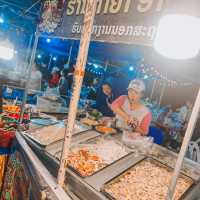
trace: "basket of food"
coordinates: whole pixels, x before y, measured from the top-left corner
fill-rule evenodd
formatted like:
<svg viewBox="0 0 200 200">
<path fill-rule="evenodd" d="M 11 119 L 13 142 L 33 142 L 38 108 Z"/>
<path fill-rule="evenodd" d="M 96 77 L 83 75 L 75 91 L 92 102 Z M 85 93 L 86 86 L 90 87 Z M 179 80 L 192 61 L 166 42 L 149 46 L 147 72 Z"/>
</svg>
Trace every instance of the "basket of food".
<svg viewBox="0 0 200 200">
<path fill-rule="evenodd" d="M 173 173 L 173 169 L 163 164 L 158 161 L 151 158 L 147 158 L 139 162 L 127 170 L 117 177 L 116 177 L 104 185 L 101 191 L 110 199 L 115 200 L 123 200 L 121 199 L 128 200 L 165 200 L 167 195 L 168 189 Z M 191 189 L 194 184 L 193 180 L 191 178 L 181 174 L 178 180 L 175 192 L 175 196 L 174 200 L 179 200 Z"/>
<path fill-rule="evenodd" d="M 20 113 L 20 107 L 16 105 L 3 105 L 3 110 L 4 112 L 15 113 Z"/>
</svg>

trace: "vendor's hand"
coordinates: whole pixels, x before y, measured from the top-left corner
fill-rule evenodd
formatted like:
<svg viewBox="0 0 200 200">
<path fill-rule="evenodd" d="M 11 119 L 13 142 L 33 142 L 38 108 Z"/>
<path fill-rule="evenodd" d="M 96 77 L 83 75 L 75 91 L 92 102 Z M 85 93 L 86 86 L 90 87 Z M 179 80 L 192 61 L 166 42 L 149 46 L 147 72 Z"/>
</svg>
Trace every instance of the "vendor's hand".
<svg viewBox="0 0 200 200">
<path fill-rule="evenodd" d="M 112 108 L 112 104 L 108 103 L 107 102 L 107 106 L 111 109 Z"/>
<path fill-rule="evenodd" d="M 111 107 L 112 103 L 111 105 L 107 99 L 106 101 L 107 105 L 111 110 Z"/>
<path fill-rule="evenodd" d="M 141 137 L 141 134 L 136 132 L 132 132 L 134 133 L 129 133 L 128 138 L 131 139 L 138 139 L 136 138 Z"/>
<path fill-rule="evenodd" d="M 133 117 L 129 117 L 128 121 L 127 119 L 127 124 L 132 127 L 134 128 L 132 129 L 136 129 L 137 128 L 139 123 L 137 119 Z"/>
</svg>

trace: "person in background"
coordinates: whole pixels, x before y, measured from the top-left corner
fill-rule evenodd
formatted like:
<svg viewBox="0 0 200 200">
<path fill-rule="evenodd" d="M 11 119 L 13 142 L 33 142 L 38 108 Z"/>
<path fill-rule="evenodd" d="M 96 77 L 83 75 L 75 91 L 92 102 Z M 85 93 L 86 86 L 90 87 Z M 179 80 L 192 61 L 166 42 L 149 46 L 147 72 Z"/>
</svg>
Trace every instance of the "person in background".
<svg viewBox="0 0 200 200">
<path fill-rule="evenodd" d="M 149 129 L 150 124 L 152 119 L 152 115 L 150 111 L 141 101 L 142 96 L 145 90 L 145 86 L 143 81 L 138 79 L 137 79 L 130 81 L 128 88 L 128 95 L 123 95 L 119 97 L 112 103 L 111 107 L 113 111 L 116 115 L 117 121 L 118 119 L 117 125 L 118 127 L 123 129 L 128 130 L 131 132 L 139 134 L 142 136 L 144 136 L 148 135 Z"/>
<path fill-rule="evenodd" d="M 193 104 L 192 103 L 188 101 L 186 104 L 188 109 L 186 117 L 185 123 L 187 126 L 188 121 L 189 122 L 191 115 L 193 107 Z"/>
<path fill-rule="evenodd" d="M 69 86 L 68 80 L 67 77 L 68 74 L 66 70 L 64 70 L 61 72 L 61 76 L 59 82 L 59 92 L 61 96 L 61 97 L 66 98 L 67 94 L 68 94 Z"/>
<path fill-rule="evenodd" d="M 49 81 L 49 86 L 50 88 L 54 88 L 58 86 L 60 78 L 59 68 L 58 67 L 54 67 L 52 71 L 50 80 Z"/>
<path fill-rule="evenodd" d="M 115 96 L 113 92 L 112 87 L 109 83 L 105 82 L 102 86 L 100 91 L 98 92 L 97 93 L 96 105 L 96 109 L 104 115 L 102 116 L 109 117 L 114 117 L 114 114 L 111 108 L 111 105 L 115 98 Z"/>
<path fill-rule="evenodd" d="M 69 85 L 69 90 L 73 89 L 72 88 L 73 82 L 74 73 L 75 67 L 74 69 L 74 64 L 70 64 L 72 65 L 69 65 L 68 74 L 67 72 L 67 77 L 66 77 L 68 81 Z"/>
<path fill-rule="evenodd" d="M 169 105 L 161 109 L 162 110 L 158 117 L 157 121 L 156 122 L 156 128 L 158 128 L 163 131 L 163 144 L 167 146 L 169 146 L 171 142 L 171 137 L 169 133 L 170 133 L 171 117 L 171 115 L 173 112 L 171 108 L 171 105 Z"/>
<path fill-rule="evenodd" d="M 39 91 L 41 91 L 42 79 L 42 74 L 39 69 L 38 65 L 35 62 L 32 67 L 32 70 L 29 82 L 28 91 L 28 102 L 31 104 L 35 104 L 36 102 L 36 93 Z"/>
<path fill-rule="evenodd" d="M 186 104 L 176 110 L 175 115 L 176 113 L 176 119 L 179 123 L 181 127 L 182 126 L 183 129 L 185 125 L 187 125 L 188 122 L 192 111 L 192 104 L 188 101 L 185 103 Z"/>
<path fill-rule="evenodd" d="M 42 62 L 41 65 L 40 70 L 42 74 L 42 91 L 45 91 L 48 86 L 48 83 L 51 77 L 51 75 L 48 69 L 48 68 L 47 64 L 46 64 Z"/>
<path fill-rule="evenodd" d="M 34 94 L 36 90 L 37 91 L 41 91 L 42 75 L 42 74 L 39 69 L 38 65 L 35 62 L 32 67 L 32 70 L 29 82 L 29 90 L 28 94 Z"/>
<path fill-rule="evenodd" d="M 98 87 L 99 83 L 99 80 L 96 78 L 95 78 L 90 86 L 89 85 L 88 99 L 95 100 L 97 99 L 97 92 L 99 85 Z"/>
<path fill-rule="evenodd" d="M 161 111 L 157 119 L 157 122 L 162 125 L 164 125 L 166 121 L 166 120 L 169 116 L 171 112 L 171 106 L 169 105 L 161 109 Z"/>
<path fill-rule="evenodd" d="M 178 109 L 177 110 L 177 120 L 183 125 L 185 125 L 189 120 L 192 108 L 192 104 L 188 101 L 184 104 L 186 105 L 184 105 Z"/>
<path fill-rule="evenodd" d="M 62 74 L 62 72 L 66 74 L 66 76 L 69 72 L 69 64 L 67 63 L 65 63 L 61 72 Z"/>
</svg>

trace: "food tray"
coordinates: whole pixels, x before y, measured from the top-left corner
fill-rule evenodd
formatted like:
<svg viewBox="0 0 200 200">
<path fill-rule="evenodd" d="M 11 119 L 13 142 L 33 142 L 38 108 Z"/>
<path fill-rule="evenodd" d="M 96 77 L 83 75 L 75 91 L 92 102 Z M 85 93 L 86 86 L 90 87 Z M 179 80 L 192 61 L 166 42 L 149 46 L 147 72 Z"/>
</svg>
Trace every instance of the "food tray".
<svg viewBox="0 0 200 200">
<path fill-rule="evenodd" d="M 77 174 L 81 177 L 83 178 L 92 176 L 108 167 L 109 166 L 115 163 L 129 155 L 131 153 L 129 149 L 124 146 L 123 144 L 116 140 L 112 140 L 114 139 L 110 137 L 109 136 L 105 138 L 106 137 L 97 136 L 97 137 L 84 141 L 84 142 L 77 145 L 71 147 L 71 150 L 75 150 L 75 149 L 79 150 L 84 149 L 88 149 L 92 148 L 93 145 L 98 144 L 103 137 L 106 141 L 110 141 L 109 140 L 115 143 L 121 147 L 123 147 L 124 151 L 125 151 L 124 155 L 120 156 L 118 157 L 120 158 L 115 159 L 112 161 L 107 161 L 107 163 L 103 166 L 95 171 L 91 174 L 89 175 L 85 175 L 81 174 L 78 170 L 69 165 L 68 167 L 74 171 Z"/>
<path fill-rule="evenodd" d="M 65 129 L 64 123 L 55 123 L 57 124 L 42 127 L 37 129 L 33 131 L 28 131 L 24 133 L 26 135 L 31 139 L 41 146 L 44 147 L 45 147 L 56 142 L 64 139 Z M 73 134 L 74 135 L 87 131 L 89 128 L 76 122 Z M 55 133 L 56 131 L 57 133 L 57 134 Z"/>
<path fill-rule="evenodd" d="M 138 162 L 132 166 L 128 169 L 123 172 L 106 183 L 104 185 L 101 190 L 102 193 L 108 198 L 112 200 L 120 200 L 118 199 L 122 197 L 117 198 L 113 197 L 109 192 L 106 191 L 108 190 L 116 184 L 121 182 L 121 178 L 125 180 L 125 176 L 131 173 L 136 167 L 137 166 L 138 168 L 139 164 L 141 167 L 143 163 L 148 162 L 152 164 L 153 165 L 161 167 L 159 168 L 163 168 L 168 172 L 172 172 L 173 170 L 171 167 L 167 166 L 156 160 L 152 158 L 146 158 Z M 180 200 L 184 199 L 184 198 L 194 186 L 195 185 L 193 179 L 185 175 L 181 174 L 180 177 L 190 184 L 189 185 L 180 197 L 175 199 L 176 200 Z M 142 198 L 135 197 L 137 198 L 137 200 L 149 200 L 149 196 L 151 196 L 153 195 L 152 191 L 151 189 L 151 193 L 148 195 L 147 191 L 144 191 L 144 193 L 140 195 Z M 163 196 L 163 198 L 159 198 L 159 200 L 165 200 L 167 196 Z M 132 200 L 132 198 L 125 197 L 124 200 Z M 143 194 L 146 193 L 148 196 L 146 199 L 143 195 Z M 152 183 L 153 179 L 151 176 L 151 181 Z M 131 181 L 133 178 L 132 176 L 132 178 Z M 126 186 L 124 186 L 125 187 L 126 189 Z M 135 191 L 134 194 L 135 196 Z M 125 185 L 125 183 L 123 184 Z M 129 184 L 131 184 L 130 182 Z M 137 184 L 136 182 L 135 184 Z M 119 188 L 119 185 L 118 186 Z"/>
<path fill-rule="evenodd" d="M 38 119 L 33 119 L 30 121 L 34 124 L 46 126 L 51 125 L 57 124 L 58 122 L 58 121 L 51 119 L 44 119 L 36 118 Z"/>
<path fill-rule="evenodd" d="M 94 127 L 100 124 L 99 123 L 97 120 L 93 120 L 88 118 L 83 118 L 79 121 L 81 121 L 81 123 L 91 127 Z"/>
</svg>

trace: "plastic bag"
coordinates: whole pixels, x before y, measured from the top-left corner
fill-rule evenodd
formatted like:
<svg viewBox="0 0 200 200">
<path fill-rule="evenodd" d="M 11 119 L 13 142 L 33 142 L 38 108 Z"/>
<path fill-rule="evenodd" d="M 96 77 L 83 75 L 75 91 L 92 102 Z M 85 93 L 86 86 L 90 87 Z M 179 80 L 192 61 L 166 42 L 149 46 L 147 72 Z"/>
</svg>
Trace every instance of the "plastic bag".
<svg viewBox="0 0 200 200">
<path fill-rule="evenodd" d="M 142 136 L 141 137 L 140 133 L 125 131 L 123 131 L 123 133 L 122 140 L 125 145 L 126 145 L 130 148 L 138 150 L 140 153 L 144 153 L 145 154 L 149 152 L 153 145 L 153 139 L 152 137 Z"/>
</svg>

